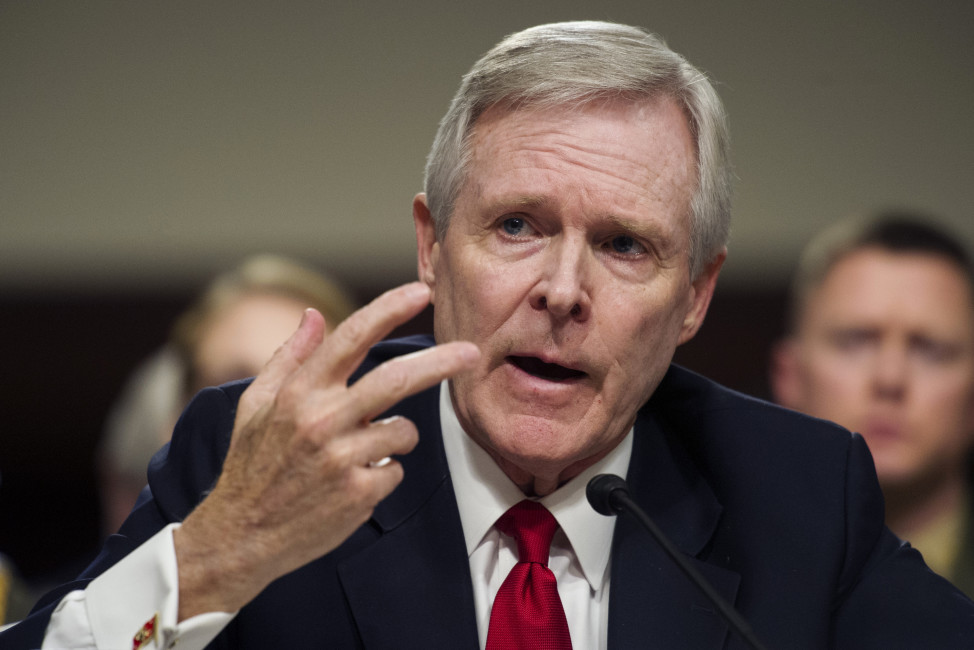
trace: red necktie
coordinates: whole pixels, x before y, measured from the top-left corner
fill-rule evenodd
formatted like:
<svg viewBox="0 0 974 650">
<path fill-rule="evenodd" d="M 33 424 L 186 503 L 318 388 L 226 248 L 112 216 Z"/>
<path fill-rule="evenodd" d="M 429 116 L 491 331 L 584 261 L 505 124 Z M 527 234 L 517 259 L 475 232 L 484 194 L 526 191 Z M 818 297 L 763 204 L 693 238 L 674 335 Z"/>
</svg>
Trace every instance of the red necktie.
<svg viewBox="0 0 974 650">
<path fill-rule="evenodd" d="M 519 560 L 500 587 L 492 607 L 485 650 L 571 650 L 571 643 L 567 621 L 557 590 L 556 578 L 547 565 L 551 540 L 559 525 L 552 514 L 541 504 L 524 499 L 499 517 L 496 528 L 517 541 Z"/>
</svg>

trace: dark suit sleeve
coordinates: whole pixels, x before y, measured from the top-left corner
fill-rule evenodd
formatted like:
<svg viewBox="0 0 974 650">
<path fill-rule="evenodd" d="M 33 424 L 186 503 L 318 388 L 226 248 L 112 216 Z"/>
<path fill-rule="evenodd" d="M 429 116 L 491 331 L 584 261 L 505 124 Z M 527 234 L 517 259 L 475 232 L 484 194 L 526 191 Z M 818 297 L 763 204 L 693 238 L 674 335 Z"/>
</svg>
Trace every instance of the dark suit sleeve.
<svg viewBox="0 0 974 650">
<path fill-rule="evenodd" d="M 117 533 L 108 538 L 100 553 L 75 581 L 60 586 L 43 596 L 26 619 L 0 634 L 0 650 L 36 648 L 40 647 L 50 616 L 62 598 L 71 591 L 84 589 L 93 579 L 111 567 L 168 524 L 183 519 L 212 487 L 221 469 L 232 430 L 236 401 L 246 384 L 234 383 L 219 389 L 205 389 L 191 402 L 177 424 L 171 441 L 153 457 L 148 470 L 149 483 L 140 496 L 135 506 Z"/>
<path fill-rule="evenodd" d="M 833 648 L 974 648 L 974 604 L 948 582 L 927 568 L 919 552 L 900 540 L 881 524 L 877 527 L 875 514 L 884 512 L 881 493 L 877 484 L 871 457 L 862 438 L 855 434 L 850 450 L 846 474 L 847 556 L 833 618 Z"/>
</svg>

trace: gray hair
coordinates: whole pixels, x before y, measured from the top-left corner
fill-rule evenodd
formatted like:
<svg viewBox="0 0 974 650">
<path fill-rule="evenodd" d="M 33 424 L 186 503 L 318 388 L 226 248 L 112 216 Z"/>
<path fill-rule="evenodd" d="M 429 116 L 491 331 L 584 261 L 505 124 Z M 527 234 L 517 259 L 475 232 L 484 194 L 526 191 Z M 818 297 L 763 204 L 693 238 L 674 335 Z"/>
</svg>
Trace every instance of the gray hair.
<svg viewBox="0 0 974 650">
<path fill-rule="evenodd" d="M 427 161 L 425 189 L 438 240 L 443 238 L 466 177 L 472 130 L 478 118 L 492 106 L 501 105 L 515 109 L 526 106 L 538 108 L 584 104 L 620 96 L 632 102 L 669 96 L 678 102 L 687 116 L 696 147 L 697 183 L 691 200 L 689 261 L 692 278 L 720 253 L 729 238 L 732 179 L 727 121 L 720 98 L 705 75 L 672 50 L 657 36 L 642 29 L 613 23 L 584 21 L 541 25 L 510 35 L 483 56 L 465 76 L 439 128 Z"/>
</svg>

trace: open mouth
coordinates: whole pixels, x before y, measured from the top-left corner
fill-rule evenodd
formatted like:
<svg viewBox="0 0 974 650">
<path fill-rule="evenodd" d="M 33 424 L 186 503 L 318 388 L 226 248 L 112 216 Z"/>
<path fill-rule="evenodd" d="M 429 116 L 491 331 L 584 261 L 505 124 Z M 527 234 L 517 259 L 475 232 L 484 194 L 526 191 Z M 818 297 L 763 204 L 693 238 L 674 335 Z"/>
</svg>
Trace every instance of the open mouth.
<svg viewBox="0 0 974 650">
<path fill-rule="evenodd" d="M 550 381 L 562 382 L 584 377 L 586 373 L 556 364 L 546 363 L 535 357 L 509 356 L 508 360 L 513 364 L 528 374 Z"/>
</svg>

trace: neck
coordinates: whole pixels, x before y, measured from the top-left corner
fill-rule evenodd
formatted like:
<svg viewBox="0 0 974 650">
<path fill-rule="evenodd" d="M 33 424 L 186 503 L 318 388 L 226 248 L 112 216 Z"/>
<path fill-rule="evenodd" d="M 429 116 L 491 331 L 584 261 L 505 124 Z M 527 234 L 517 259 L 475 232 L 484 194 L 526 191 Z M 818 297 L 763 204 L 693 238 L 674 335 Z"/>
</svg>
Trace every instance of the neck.
<svg viewBox="0 0 974 650">
<path fill-rule="evenodd" d="M 595 455 L 565 466 L 561 466 L 551 469 L 547 467 L 535 468 L 525 468 L 508 461 L 491 449 L 485 448 L 487 452 L 494 460 L 500 468 L 521 490 L 528 497 L 543 497 L 551 493 L 608 455 L 612 448 L 604 450 Z"/>
</svg>

